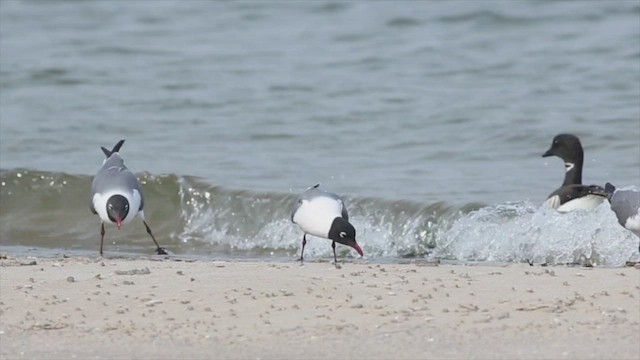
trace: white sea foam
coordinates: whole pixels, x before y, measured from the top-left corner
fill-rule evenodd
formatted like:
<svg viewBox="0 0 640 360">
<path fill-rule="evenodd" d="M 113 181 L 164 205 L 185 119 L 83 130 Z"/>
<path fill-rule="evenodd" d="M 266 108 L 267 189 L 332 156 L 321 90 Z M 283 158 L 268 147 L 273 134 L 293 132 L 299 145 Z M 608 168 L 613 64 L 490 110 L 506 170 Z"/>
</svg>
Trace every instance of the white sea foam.
<svg viewBox="0 0 640 360">
<path fill-rule="evenodd" d="M 608 266 L 618 266 L 633 258 L 638 258 L 638 238 L 619 225 L 607 202 L 592 211 L 577 211 L 563 213 L 524 202 L 483 208 L 460 218 L 439 237 L 438 245 L 432 257 L 448 258 L 463 261 L 533 262 L 558 264 L 569 263 L 589 263 Z"/>
</svg>

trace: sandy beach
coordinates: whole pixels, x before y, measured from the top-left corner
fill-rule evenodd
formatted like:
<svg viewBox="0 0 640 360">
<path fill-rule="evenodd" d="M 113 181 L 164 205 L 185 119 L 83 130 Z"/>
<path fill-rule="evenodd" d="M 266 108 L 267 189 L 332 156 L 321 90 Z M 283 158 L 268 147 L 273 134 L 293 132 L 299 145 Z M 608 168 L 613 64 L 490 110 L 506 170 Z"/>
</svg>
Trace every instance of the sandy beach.
<svg viewBox="0 0 640 360">
<path fill-rule="evenodd" d="M 492 266 L 436 265 L 423 263 L 405 264 L 375 264 L 360 260 L 344 263 L 340 269 L 327 262 L 264 262 L 180 261 L 173 259 L 110 259 L 72 258 L 50 259 L 12 258 L 0 259 L 0 348 L 2 359 L 422 359 L 430 358 L 523 359 L 638 359 L 640 355 L 640 271 L 635 267 L 614 268 L 547 267 L 522 265 Z"/>
</svg>

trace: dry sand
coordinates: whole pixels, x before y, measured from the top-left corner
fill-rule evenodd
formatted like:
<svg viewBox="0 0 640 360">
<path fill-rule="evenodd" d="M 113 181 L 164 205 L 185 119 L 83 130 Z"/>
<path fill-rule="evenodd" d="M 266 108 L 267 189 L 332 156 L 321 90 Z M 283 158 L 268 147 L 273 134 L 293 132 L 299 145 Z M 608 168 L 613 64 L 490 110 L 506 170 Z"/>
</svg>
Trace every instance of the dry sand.
<svg viewBox="0 0 640 360">
<path fill-rule="evenodd" d="M 501 358 L 554 359 L 640 359 L 640 270 L 631 267 L 615 269 L 529 266 L 525 265 L 481 266 L 406 264 L 373 264 L 362 261 L 343 263 L 341 270 L 325 262 L 287 263 L 158 260 L 146 259 L 0 259 L 0 354 L 3 359 L 310 359 L 322 358 L 351 359 Z"/>
</svg>

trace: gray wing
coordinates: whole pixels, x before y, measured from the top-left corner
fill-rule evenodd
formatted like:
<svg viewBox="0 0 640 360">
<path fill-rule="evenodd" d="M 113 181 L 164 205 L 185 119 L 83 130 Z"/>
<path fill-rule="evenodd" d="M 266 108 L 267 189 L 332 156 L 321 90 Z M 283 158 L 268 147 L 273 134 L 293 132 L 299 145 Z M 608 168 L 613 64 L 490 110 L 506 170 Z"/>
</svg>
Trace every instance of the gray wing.
<svg viewBox="0 0 640 360">
<path fill-rule="evenodd" d="M 129 193 L 137 189 L 143 198 L 140 184 L 137 178 L 124 164 L 124 162 L 120 156 L 115 154 L 105 161 L 105 162 L 94 178 L 92 185 L 92 197 L 97 193 L 102 193 L 110 191 L 117 191 Z M 142 199 L 140 209 L 142 209 L 144 201 Z"/>
<path fill-rule="evenodd" d="M 142 190 L 140 186 L 138 186 L 138 190 L 140 194 L 140 205 L 138 211 L 142 211 L 144 207 L 144 196 Z M 136 179 L 137 181 L 137 178 Z"/>
<path fill-rule="evenodd" d="M 640 207 L 640 192 L 636 191 L 628 190 L 616 190 L 612 196 L 610 200 L 611 208 L 616 214 L 620 224 L 624 226 L 628 218 L 638 214 L 638 210 Z"/>
</svg>

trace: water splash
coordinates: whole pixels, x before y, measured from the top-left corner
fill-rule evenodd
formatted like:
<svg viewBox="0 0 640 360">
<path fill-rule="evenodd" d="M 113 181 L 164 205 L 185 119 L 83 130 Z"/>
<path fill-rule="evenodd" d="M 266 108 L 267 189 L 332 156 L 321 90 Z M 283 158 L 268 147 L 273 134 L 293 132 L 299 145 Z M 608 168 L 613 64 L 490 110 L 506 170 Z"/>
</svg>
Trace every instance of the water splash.
<svg viewBox="0 0 640 360">
<path fill-rule="evenodd" d="M 346 196 L 345 200 L 358 235 L 358 240 L 368 259 L 391 258 L 413 258 L 446 259 L 458 261 L 521 262 L 527 261 L 556 264 L 583 262 L 607 266 L 620 266 L 626 261 L 638 258 L 638 238 L 619 225 L 607 202 L 593 211 L 579 211 L 561 214 L 526 201 L 486 206 L 474 203 L 456 207 L 445 201 L 427 204 L 411 201 Z M 303 233 L 290 220 L 290 211 L 297 197 L 296 193 L 259 192 L 215 186 L 200 178 L 174 175 L 156 175 L 144 173 L 139 175 L 147 200 L 145 209 L 146 217 L 162 245 L 176 254 L 223 257 L 232 255 L 258 257 L 265 256 L 298 257 Z M 18 169 L 0 171 L 0 245 L 58 249 L 97 250 L 99 219 L 88 210 L 92 177 Z M 152 253 L 151 245 L 142 225 L 134 222 L 123 230 L 107 229 L 107 251 Z M 310 237 L 304 257 L 332 257 L 332 249 L 328 240 Z M 338 256 L 355 256 L 349 247 L 337 246 Z"/>
<path fill-rule="evenodd" d="M 486 207 L 458 219 L 440 238 L 434 257 L 466 261 L 529 262 L 555 264 L 578 263 L 588 263 L 596 265 L 619 266 L 625 263 L 632 254 L 637 258 L 637 248 L 639 239 L 618 224 L 616 219 L 608 204 L 604 203 L 593 211 L 575 211 L 565 214 L 527 202 L 520 202 Z"/>
</svg>

